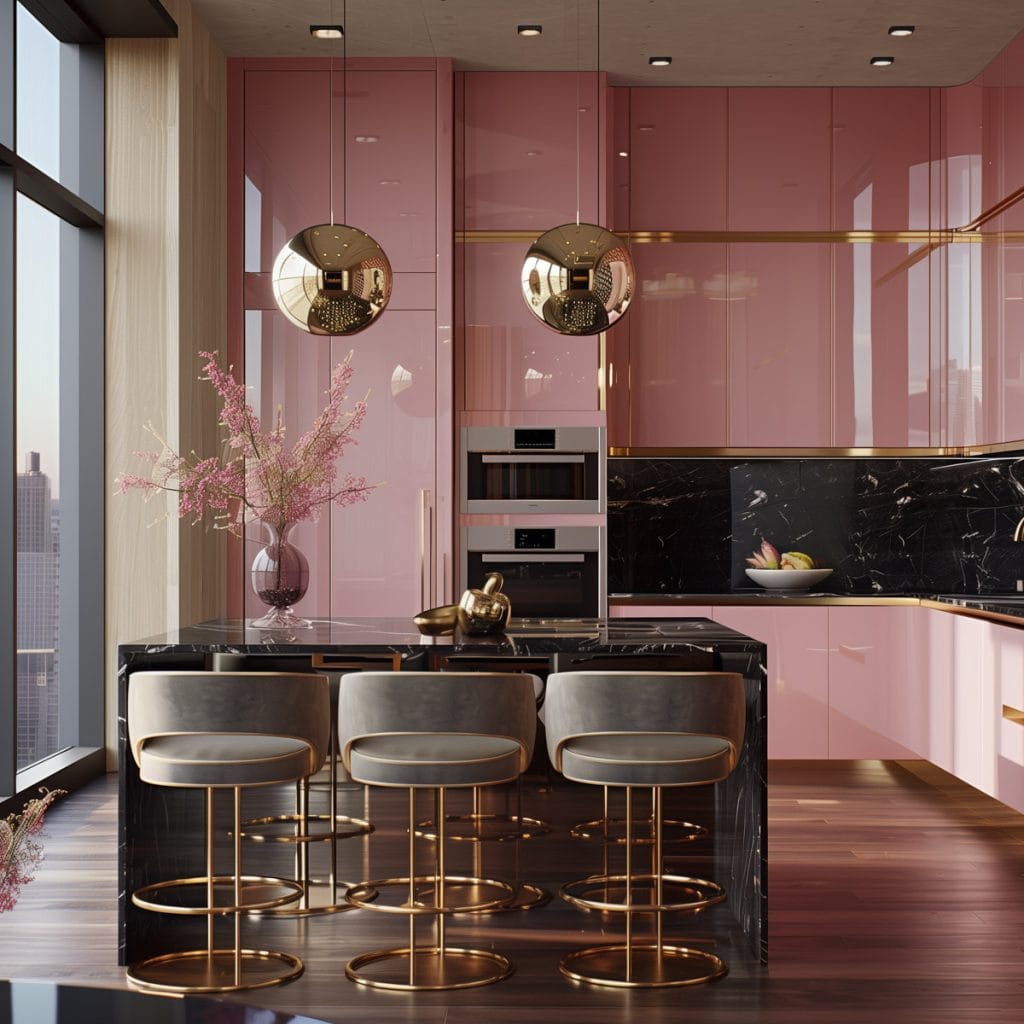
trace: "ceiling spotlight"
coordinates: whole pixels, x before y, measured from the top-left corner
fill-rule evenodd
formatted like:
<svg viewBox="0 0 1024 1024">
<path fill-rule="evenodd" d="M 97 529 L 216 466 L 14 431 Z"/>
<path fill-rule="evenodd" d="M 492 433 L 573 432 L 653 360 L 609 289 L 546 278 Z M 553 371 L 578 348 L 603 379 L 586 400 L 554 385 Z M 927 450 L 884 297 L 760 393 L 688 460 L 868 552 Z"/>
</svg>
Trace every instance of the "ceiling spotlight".
<svg viewBox="0 0 1024 1024">
<path fill-rule="evenodd" d="M 536 24 L 519 24 L 517 27 L 517 33 L 522 36 L 538 36 L 542 34 L 542 25 Z"/>
<path fill-rule="evenodd" d="M 671 56 L 653 56 L 649 58 L 649 64 L 652 66 L 667 66 L 671 64 L 672 60 Z"/>
<path fill-rule="evenodd" d="M 628 151 L 618 151 L 618 156 L 621 157 L 628 157 Z"/>
<path fill-rule="evenodd" d="M 894 62 L 894 58 L 891 56 L 875 56 L 870 59 L 870 64 L 874 66 L 891 66 Z"/>
<path fill-rule="evenodd" d="M 335 24 L 333 25 L 322 24 L 318 25 L 311 24 L 309 27 L 310 34 L 315 38 L 322 39 L 338 39 L 343 38 L 344 34 L 343 26 Z"/>
<path fill-rule="evenodd" d="M 911 25 L 898 25 L 889 27 L 888 32 L 889 35 L 898 37 L 909 36 L 913 34 L 915 30 L 915 26 Z"/>
</svg>

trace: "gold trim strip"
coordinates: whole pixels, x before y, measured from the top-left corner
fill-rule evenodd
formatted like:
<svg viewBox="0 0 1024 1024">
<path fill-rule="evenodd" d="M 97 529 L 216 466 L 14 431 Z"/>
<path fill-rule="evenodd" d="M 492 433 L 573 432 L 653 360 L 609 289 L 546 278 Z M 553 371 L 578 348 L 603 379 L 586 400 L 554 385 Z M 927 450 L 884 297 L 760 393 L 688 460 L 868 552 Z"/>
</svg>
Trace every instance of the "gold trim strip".
<svg viewBox="0 0 1024 1024">
<path fill-rule="evenodd" d="M 608 366 L 607 355 L 607 331 L 601 331 L 598 336 L 598 411 L 607 413 Z"/>
<path fill-rule="evenodd" d="M 722 605 L 775 606 L 919 606 L 922 602 L 920 598 L 901 596 L 876 597 L 868 595 L 820 597 L 773 597 L 761 592 L 752 592 L 748 594 L 666 595 L 637 595 L 631 594 L 609 595 L 608 601 L 609 607 L 620 606 L 718 606 Z M 943 604 L 944 608 L 955 607 Z"/>
<path fill-rule="evenodd" d="M 1002 707 L 1002 717 L 1007 720 L 1012 721 L 1020 725 L 1024 726 L 1024 710 L 1017 709 L 1011 706 L 1003 704 Z"/>
<path fill-rule="evenodd" d="M 788 458 L 885 458 L 969 456 L 989 453 L 974 447 L 909 447 L 905 448 L 835 447 L 804 448 L 798 447 L 751 448 L 677 447 L 641 447 L 637 446 L 613 447 L 608 450 L 609 457 L 658 458 Z M 1024 449 L 1023 442 L 1018 444 L 1016 450 Z"/>
<path fill-rule="evenodd" d="M 1024 198 L 1024 185 L 999 201 L 991 207 L 984 211 L 976 218 L 967 224 L 956 229 L 959 232 L 974 232 L 982 225 L 1000 214 Z"/>
<path fill-rule="evenodd" d="M 710 243 L 757 243 L 920 244 L 935 247 L 951 243 L 1024 243 L 1024 232 L 982 232 L 966 228 L 915 230 L 787 231 L 676 231 L 668 230 L 620 231 L 614 232 L 631 244 Z M 464 244 L 480 243 L 487 244 L 518 243 L 530 244 L 543 233 L 535 230 L 461 230 L 454 233 L 454 242 Z"/>
<path fill-rule="evenodd" d="M 966 607 L 929 599 L 920 599 L 920 605 L 929 609 L 981 619 L 1018 628 L 1024 628 L 1024 617 L 988 611 L 983 609 Z"/>
<path fill-rule="evenodd" d="M 544 232 L 533 230 L 465 230 L 455 231 L 455 243 L 504 243 L 519 242 L 532 243 Z"/>
</svg>

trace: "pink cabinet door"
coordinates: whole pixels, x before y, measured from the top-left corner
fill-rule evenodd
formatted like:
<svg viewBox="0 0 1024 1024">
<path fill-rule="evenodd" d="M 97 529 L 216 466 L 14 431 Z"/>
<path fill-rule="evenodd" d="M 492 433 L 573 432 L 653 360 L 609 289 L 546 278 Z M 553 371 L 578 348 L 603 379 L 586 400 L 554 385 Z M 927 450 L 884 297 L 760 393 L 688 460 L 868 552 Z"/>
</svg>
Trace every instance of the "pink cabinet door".
<svg viewBox="0 0 1024 1024">
<path fill-rule="evenodd" d="M 860 243 L 834 245 L 834 445 L 838 447 L 928 447 L 930 443 L 930 368 L 929 262 L 913 258 L 922 244 Z"/>
<path fill-rule="evenodd" d="M 795 758 L 824 759 L 829 757 L 829 688 L 828 609 L 823 607 L 758 608 L 729 606 L 716 606 L 713 611 L 714 620 L 764 642 L 768 650 L 768 758 Z"/>
<path fill-rule="evenodd" d="M 899 694 L 907 680 L 909 621 L 913 608 L 896 606 L 870 607 L 829 607 L 829 758 L 913 758 L 916 754 L 897 738 L 903 732 Z"/>
<path fill-rule="evenodd" d="M 723 88 L 635 88 L 630 90 L 630 136 L 627 161 L 630 169 L 630 226 L 632 230 L 724 230 L 727 223 L 727 90 Z"/>
<path fill-rule="evenodd" d="M 726 334 L 728 302 L 728 264 L 725 244 L 646 244 L 633 246 L 638 292 L 629 317 L 628 444 L 643 447 L 725 447 L 728 443 L 728 347 Z M 623 406 L 613 403 L 609 405 L 610 434 L 618 437 L 617 420 Z"/>
<path fill-rule="evenodd" d="M 575 220 L 577 208 L 585 221 L 597 218 L 598 180 L 603 158 L 598 149 L 597 116 L 597 76 L 592 72 L 558 72 L 467 72 L 464 77 L 464 128 L 465 226 L 467 230 L 543 230 Z M 577 151 L 577 118 L 579 125 L 579 147 Z M 577 178 L 577 153 L 581 172 Z"/>
<path fill-rule="evenodd" d="M 837 88 L 833 90 L 833 227 L 837 230 L 927 230 L 929 226 L 929 90 L 922 88 Z"/>
<path fill-rule="evenodd" d="M 995 760 L 994 767 L 995 797 L 1019 811 L 1024 812 L 1024 632 L 1013 627 L 990 624 L 990 637 L 993 672 L 996 690 L 991 706 L 992 714 L 998 716 L 994 750 Z"/>
<path fill-rule="evenodd" d="M 331 348 L 335 362 L 351 350 L 356 373 L 351 395 L 358 398 L 368 391 L 368 412 L 358 436 L 358 444 L 346 450 L 339 469 L 366 476 L 369 482 L 381 485 L 364 503 L 330 510 L 331 543 L 320 569 L 331 577 L 331 616 L 369 616 L 408 617 L 431 605 L 431 552 L 437 527 L 430 510 L 438 504 L 434 426 L 435 401 L 434 316 L 432 311 L 388 310 L 371 329 L 353 337 L 332 340 Z"/>
<path fill-rule="evenodd" d="M 598 410 L 598 340 L 594 337 L 567 337 L 545 327 L 530 312 L 523 299 L 520 282 L 522 262 L 528 246 L 522 242 L 495 243 L 469 242 L 462 246 L 465 269 L 465 408 L 468 412 L 554 410 L 563 411 Z"/>
<path fill-rule="evenodd" d="M 827 88 L 733 88 L 728 90 L 728 226 L 730 230 L 763 231 L 801 231 L 828 230 L 830 226 L 829 158 L 832 90 Z"/>
<path fill-rule="evenodd" d="M 831 443 L 831 364 L 828 340 L 831 331 L 830 246 L 823 243 L 730 243 L 727 293 L 730 372 L 729 383 L 729 445 L 737 447 L 828 447 Z"/>
</svg>

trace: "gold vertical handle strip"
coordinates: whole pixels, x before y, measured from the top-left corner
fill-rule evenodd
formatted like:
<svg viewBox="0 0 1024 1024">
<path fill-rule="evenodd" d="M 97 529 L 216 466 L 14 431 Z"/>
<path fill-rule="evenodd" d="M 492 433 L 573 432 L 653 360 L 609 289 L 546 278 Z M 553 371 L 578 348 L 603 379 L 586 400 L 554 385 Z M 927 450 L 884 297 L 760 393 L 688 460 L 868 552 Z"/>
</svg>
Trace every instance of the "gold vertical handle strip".
<svg viewBox="0 0 1024 1024">
<path fill-rule="evenodd" d="M 425 550 L 426 508 L 426 489 L 420 489 L 419 494 L 420 503 L 419 512 L 419 600 L 421 609 L 427 607 L 424 584 L 425 578 L 425 564 L 426 554 Z"/>
<path fill-rule="evenodd" d="M 427 569 L 426 592 L 427 601 L 430 606 L 434 606 L 435 580 L 435 568 L 434 559 L 435 551 L 436 529 L 432 491 L 428 489 L 425 491 L 427 508 L 426 565 Z"/>
<path fill-rule="evenodd" d="M 1002 707 L 1002 717 L 1009 721 L 1015 722 L 1016 724 L 1024 726 L 1024 711 L 1005 704 Z"/>
</svg>

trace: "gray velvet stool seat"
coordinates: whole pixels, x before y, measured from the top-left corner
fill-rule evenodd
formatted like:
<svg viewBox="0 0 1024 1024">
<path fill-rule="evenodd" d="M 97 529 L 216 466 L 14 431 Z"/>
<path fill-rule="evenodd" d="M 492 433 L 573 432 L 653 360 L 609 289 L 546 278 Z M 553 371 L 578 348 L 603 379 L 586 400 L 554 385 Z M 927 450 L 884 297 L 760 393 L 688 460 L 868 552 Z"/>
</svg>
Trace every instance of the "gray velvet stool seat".
<svg viewBox="0 0 1024 1024">
<path fill-rule="evenodd" d="M 205 789 L 205 875 L 156 882 L 137 889 L 131 896 L 134 905 L 157 913 L 206 917 L 206 948 L 153 956 L 128 968 L 128 981 L 143 989 L 172 993 L 226 992 L 273 985 L 294 979 L 304 971 L 302 961 L 291 953 L 242 948 L 240 931 L 242 913 L 272 909 L 300 899 L 303 887 L 295 880 L 241 873 L 241 789 L 248 787 L 275 785 L 308 776 L 323 765 L 328 743 L 330 709 L 327 677 L 312 674 L 166 671 L 133 673 L 128 690 L 128 730 L 130 747 L 142 781 L 153 785 Z M 214 791 L 229 788 L 233 794 L 233 873 L 214 873 Z M 219 949 L 214 938 L 215 918 L 222 916 L 233 918 L 233 945 Z"/>
<path fill-rule="evenodd" d="M 559 969 L 572 980 L 619 987 L 653 987 L 695 984 L 723 976 L 728 968 L 717 955 L 663 940 L 663 915 L 673 912 L 697 913 L 725 899 L 725 891 L 714 881 L 664 873 L 662 844 L 662 788 L 704 785 L 722 781 L 735 768 L 744 739 L 745 701 L 742 677 L 736 673 L 596 671 L 555 673 L 548 677 L 545 713 L 548 753 L 555 768 L 574 782 L 625 789 L 625 869 L 622 875 L 596 875 L 562 886 L 561 896 L 581 909 L 625 914 L 625 942 L 585 947 L 564 956 Z M 650 873 L 633 871 L 633 790 L 639 787 L 651 790 L 653 809 L 653 857 Z M 654 917 L 653 941 L 637 941 L 634 932 L 635 915 Z"/>
<path fill-rule="evenodd" d="M 346 965 L 346 975 L 357 983 L 373 987 L 416 991 L 475 987 L 504 979 L 515 969 L 509 959 L 500 953 L 448 946 L 445 917 L 454 913 L 494 909 L 514 899 L 515 888 L 502 881 L 446 873 L 446 795 L 447 789 L 497 785 L 516 780 L 530 762 L 536 729 L 535 678 L 525 673 L 369 672 L 343 676 L 339 696 L 338 729 L 343 761 L 354 780 L 374 786 L 408 789 L 408 876 L 369 880 L 351 888 L 346 896 L 355 905 L 372 911 L 408 915 L 408 944 L 404 947 L 375 950 L 355 957 Z M 416 791 L 433 789 L 437 840 L 433 843 L 434 865 L 432 874 L 416 874 Z M 434 918 L 434 935 L 428 944 L 416 944 L 416 919 L 422 916 Z M 401 904 L 387 898 L 397 889 Z"/>
</svg>

